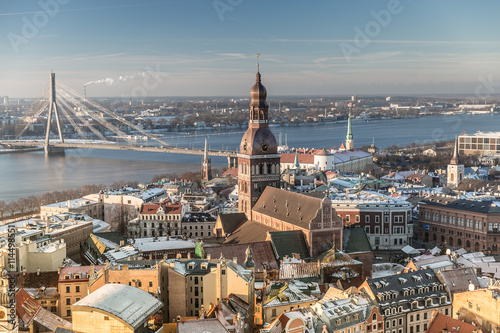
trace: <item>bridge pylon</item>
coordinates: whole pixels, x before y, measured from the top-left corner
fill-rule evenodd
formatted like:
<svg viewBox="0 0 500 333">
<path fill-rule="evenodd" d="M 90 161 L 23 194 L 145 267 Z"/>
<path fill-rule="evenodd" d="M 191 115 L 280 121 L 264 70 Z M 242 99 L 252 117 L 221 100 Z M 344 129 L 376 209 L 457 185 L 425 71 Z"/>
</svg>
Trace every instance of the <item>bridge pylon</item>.
<svg viewBox="0 0 500 333">
<path fill-rule="evenodd" d="M 59 154 L 64 153 L 64 148 L 59 148 L 51 147 L 49 141 L 51 124 L 52 120 L 52 113 L 54 113 L 56 120 L 57 128 L 59 136 L 61 143 L 64 143 L 61 127 L 60 119 L 56 99 L 56 90 L 55 77 L 55 73 L 50 73 L 50 95 L 49 110 L 47 124 L 45 143 L 44 146 L 45 154 Z"/>
</svg>

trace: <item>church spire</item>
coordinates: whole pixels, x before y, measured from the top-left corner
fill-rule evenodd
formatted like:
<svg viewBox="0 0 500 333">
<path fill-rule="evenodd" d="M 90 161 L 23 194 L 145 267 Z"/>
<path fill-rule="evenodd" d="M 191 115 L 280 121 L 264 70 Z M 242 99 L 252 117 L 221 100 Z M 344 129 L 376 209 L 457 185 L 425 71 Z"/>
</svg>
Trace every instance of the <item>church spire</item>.
<svg viewBox="0 0 500 333">
<path fill-rule="evenodd" d="M 353 148 L 353 136 L 352 132 L 351 115 L 349 111 L 348 120 L 347 130 L 346 141 L 346 150 L 352 150 Z"/>
<path fill-rule="evenodd" d="M 450 164 L 454 165 L 458 165 L 460 162 L 458 155 L 458 140 L 456 135 L 454 145 L 454 151 L 453 156 L 450 162 Z"/>
<path fill-rule="evenodd" d="M 204 159 L 207 160 L 208 158 L 207 142 L 207 137 L 205 137 L 205 141 L 204 154 Z"/>
<path fill-rule="evenodd" d="M 299 170 L 300 169 L 300 165 L 298 160 L 298 156 L 297 149 L 295 153 L 294 165 L 295 169 Z"/>
<path fill-rule="evenodd" d="M 202 176 L 203 180 L 207 181 L 211 179 L 212 179 L 211 170 L 211 161 L 209 157 L 208 156 L 208 151 L 207 136 L 205 139 L 204 156 L 202 162 Z"/>
</svg>

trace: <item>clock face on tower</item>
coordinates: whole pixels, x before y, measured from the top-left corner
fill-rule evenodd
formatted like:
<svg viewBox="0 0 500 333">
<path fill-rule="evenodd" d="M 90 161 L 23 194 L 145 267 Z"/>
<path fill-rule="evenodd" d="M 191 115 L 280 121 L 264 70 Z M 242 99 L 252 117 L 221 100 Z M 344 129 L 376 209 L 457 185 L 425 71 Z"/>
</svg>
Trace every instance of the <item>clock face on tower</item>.
<svg viewBox="0 0 500 333">
<path fill-rule="evenodd" d="M 263 144 L 262 142 L 261 149 L 264 153 L 265 152 L 269 151 L 269 146 L 268 144 L 264 142 Z"/>
</svg>

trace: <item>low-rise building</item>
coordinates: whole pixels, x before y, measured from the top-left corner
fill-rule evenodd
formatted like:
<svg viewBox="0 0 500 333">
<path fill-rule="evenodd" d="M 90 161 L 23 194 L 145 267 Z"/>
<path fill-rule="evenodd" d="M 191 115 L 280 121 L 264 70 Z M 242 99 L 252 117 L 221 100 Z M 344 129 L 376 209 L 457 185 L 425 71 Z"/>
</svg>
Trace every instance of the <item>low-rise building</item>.
<svg viewBox="0 0 500 333">
<path fill-rule="evenodd" d="M 186 212 L 186 206 L 179 204 L 173 204 L 169 205 L 163 204 L 144 204 L 138 217 L 128 222 L 127 226 L 128 238 L 154 237 L 181 235 L 181 221 Z"/>
<path fill-rule="evenodd" d="M 58 284 L 58 288 L 60 296 L 59 307 L 59 311 L 60 315 L 63 319 L 71 321 L 72 315 L 71 306 L 86 296 L 89 292 L 88 288 L 89 278 L 94 276 L 98 270 L 102 269 L 105 265 L 96 266 L 92 265 L 90 266 L 77 266 L 63 267 L 60 271 Z"/>
<path fill-rule="evenodd" d="M 63 213 L 78 214 L 82 214 L 87 215 L 95 219 L 103 220 L 104 217 L 103 212 L 103 207 L 98 199 L 91 199 L 79 198 L 77 199 L 69 200 L 56 203 L 52 204 L 44 205 L 40 207 L 40 218 L 43 220 L 48 220 L 49 217 Z"/>
<path fill-rule="evenodd" d="M 452 247 L 462 247 L 467 250 L 472 251 L 482 251 L 486 253 L 496 254 L 500 253 L 500 203 L 494 199 L 486 200 L 478 200 L 464 199 L 443 195 L 436 195 L 426 198 L 420 202 L 419 232 L 418 237 L 425 242 L 432 242 L 446 245 Z"/>
<path fill-rule="evenodd" d="M 230 294 L 234 294 L 246 303 L 253 304 L 254 287 L 253 262 L 250 252 L 242 266 L 233 260 L 222 259 L 211 259 L 209 255 L 206 259 L 177 259 L 164 261 L 160 267 L 160 287 L 161 299 L 164 305 L 163 314 L 165 322 L 170 322 L 178 316 L 199 316 L 203 311 L 208 310 Z"/>
<path fill-rule="evenodd" d="M 287 282 L 272 282 L 265 288 L 265 296 L 262 300 L 262 304 L 256 304 L 256 308 L 262 307 L 263 319 L 264 322 L 271 322 L 283 313 L 297 309 L 311 306 L 317 301 L 321 294 L 317 283 L 303 283 L 299 281 L 291 281 Z"/>
<path fill-rule="evenodd" d="M 88 289 L 90 294 L 106 284 L 120 284 L 127 285 L 138 288 L 156 297 L 159 296 L 158 289 L 158 268 L 156 265 L 148 268 L 142 267 L 136 267 L 132 265 L 122 264 L 115 264 L 107 263 L 104 267 L 97 271 L 95 275 L 91 276 L 89 280 L 89 285 Z"/>
<path fill-rule="evenodd" d="M 186 213 L 182 219 L 182 235 L 191 238 L 208 238 L 215 237 L 213 230 L 215 226 L 216 221 L 216 217 L 211 214 L 207 213 L 203 213 Z"/>
<path fill-rule="evenodd" d="M 500 328 L 500 291 L 498 282 L 491 284 L 487 289 L 476 289 L 472 285 L 469 290 L 461 293 L 455 293 L 453 301 L 453 317 L 464 322 L 471 324 L 473 323 L 479 327 L 485 332 L 497 332 Z"/>
<path fill-rule="evenodd" d="M 376 318 L 377 312 L 375 303 L 366 296 L 359 292 L 356 288 L 352 288 L 347 292 L 342 292 L 338 289 L 332 292 L 332 289 L 336 289 L 331 287 L 327 292 L 323 298 L 311 306 L 311 308 L 321 321 L 327 324 L 328 332 L 334 333 L 349 332 L 366 332 L 365 323 L 368 319 L 372 319 L 372 309 Z M 383 325 L 379 328 L 372 329 L 372 325 L 370 325 L 370 333 L 383 332 Z"/>
<path fill-rule="evenodd" d="M 360 227 L 364 229 L 369 239 L 371 247 L 376 250 L 381 249 L 400 249 L 407 245 L 410 239 L 413 235 L 412 210 L 412 204 L 409 202 L 371 191 L 361 191 L 357 193 L 348 195 L 344 194 L 333 195 L 331 199 L 332 207 L 343 221 L 344 226 L 352 228 Z"/>
<path fill-rule="evenodd" d="M 143 204 L 156 202 L 166 196 L 166 190 L 159 188 L 153 188 L 142 190 L 128 187 L 123 189 L 106 191 L 85 196 L 84 199 L 99 201 L 103 212 L 103 220 L 110 224 L 112 230 L 124 230 L 127 223 L 131 220 L 137 217 Z"/>
<path fill-rule="evenodd" d="M 153 331 L 148 323 L 149 319 L 161 309 L 163 304 L 158 300 L 144 291 L 130 286 L 118 284 L 106 284 L 89 295 L 76 302 L 71 308 L 73 315 L 73 330 L 76 332 L 96 333 L 105 332 L 117 332 L 144 333 Z"/>
<path fill-rule="evenodd" d="M 424 269 L 415 272 L 405 273 L 366 280 L 361 286 L 360 289 L 368 293 L 371 299 L 377 303 L 380 312 L 384 317 L 385 322 L 384 329 L 386 333 L 392 332 L 403 333 L 412 333 L 425 332 L 428 328 L 431 316 L 433 310 L 437 310 L 446 315 L 451 315 L 452 310 L 450 297 L 444 286 L 438 278 L 435 272 L 431 269 Z"/>
</svg>

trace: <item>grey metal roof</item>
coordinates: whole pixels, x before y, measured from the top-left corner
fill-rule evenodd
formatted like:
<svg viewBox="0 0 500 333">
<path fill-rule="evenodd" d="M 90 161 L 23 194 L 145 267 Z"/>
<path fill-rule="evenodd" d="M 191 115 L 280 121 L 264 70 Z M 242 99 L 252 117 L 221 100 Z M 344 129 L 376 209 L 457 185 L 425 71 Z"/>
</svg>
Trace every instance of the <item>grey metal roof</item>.
<svg viewBox="0 0 500 333">
<path fill-rule="evenodd" d="M 138 288 L 120 284 L 107 284 L 77 302 L 72 306 L 76 307 L 78 306 L 95 308 L 109 313 L 123 320 L 135 329 L 147 320 L 152 315 L 162 308 L 164 304 L 148 293 Z"/>
<path fill-rule="evenodd" d="M 401 306 L 403 312 L 411 311 L 411 303 L 416 301 L 418 309 L 428 308 L 446 305 L 450 305 L 451 303 L 448 293 L 432 269 L 426 269 L 413 272 L 399 274 L 366 280 L 382 312 L 389 308 L 399 308 Z M 446 296 L 446 303 L 441 305 L 439 297 Z M 432 306 L 425 305 L 428 299 L 432 300 Z M 396 313 L 390 315 L 400 315 L 401 311 L 396 311 Z"/>
<path fill-rule="evenodd" d="M 485 200 L 481 201 L 462 199 L 453 198 L 438 196 L 432 196 L 425 199 L 419 203 L 423 204 L 444 207 L 452 209 L 462 210 L 487 214 L 500 214 L 500 208 L 495 201 L 491 200 Z"/>
</svg>

